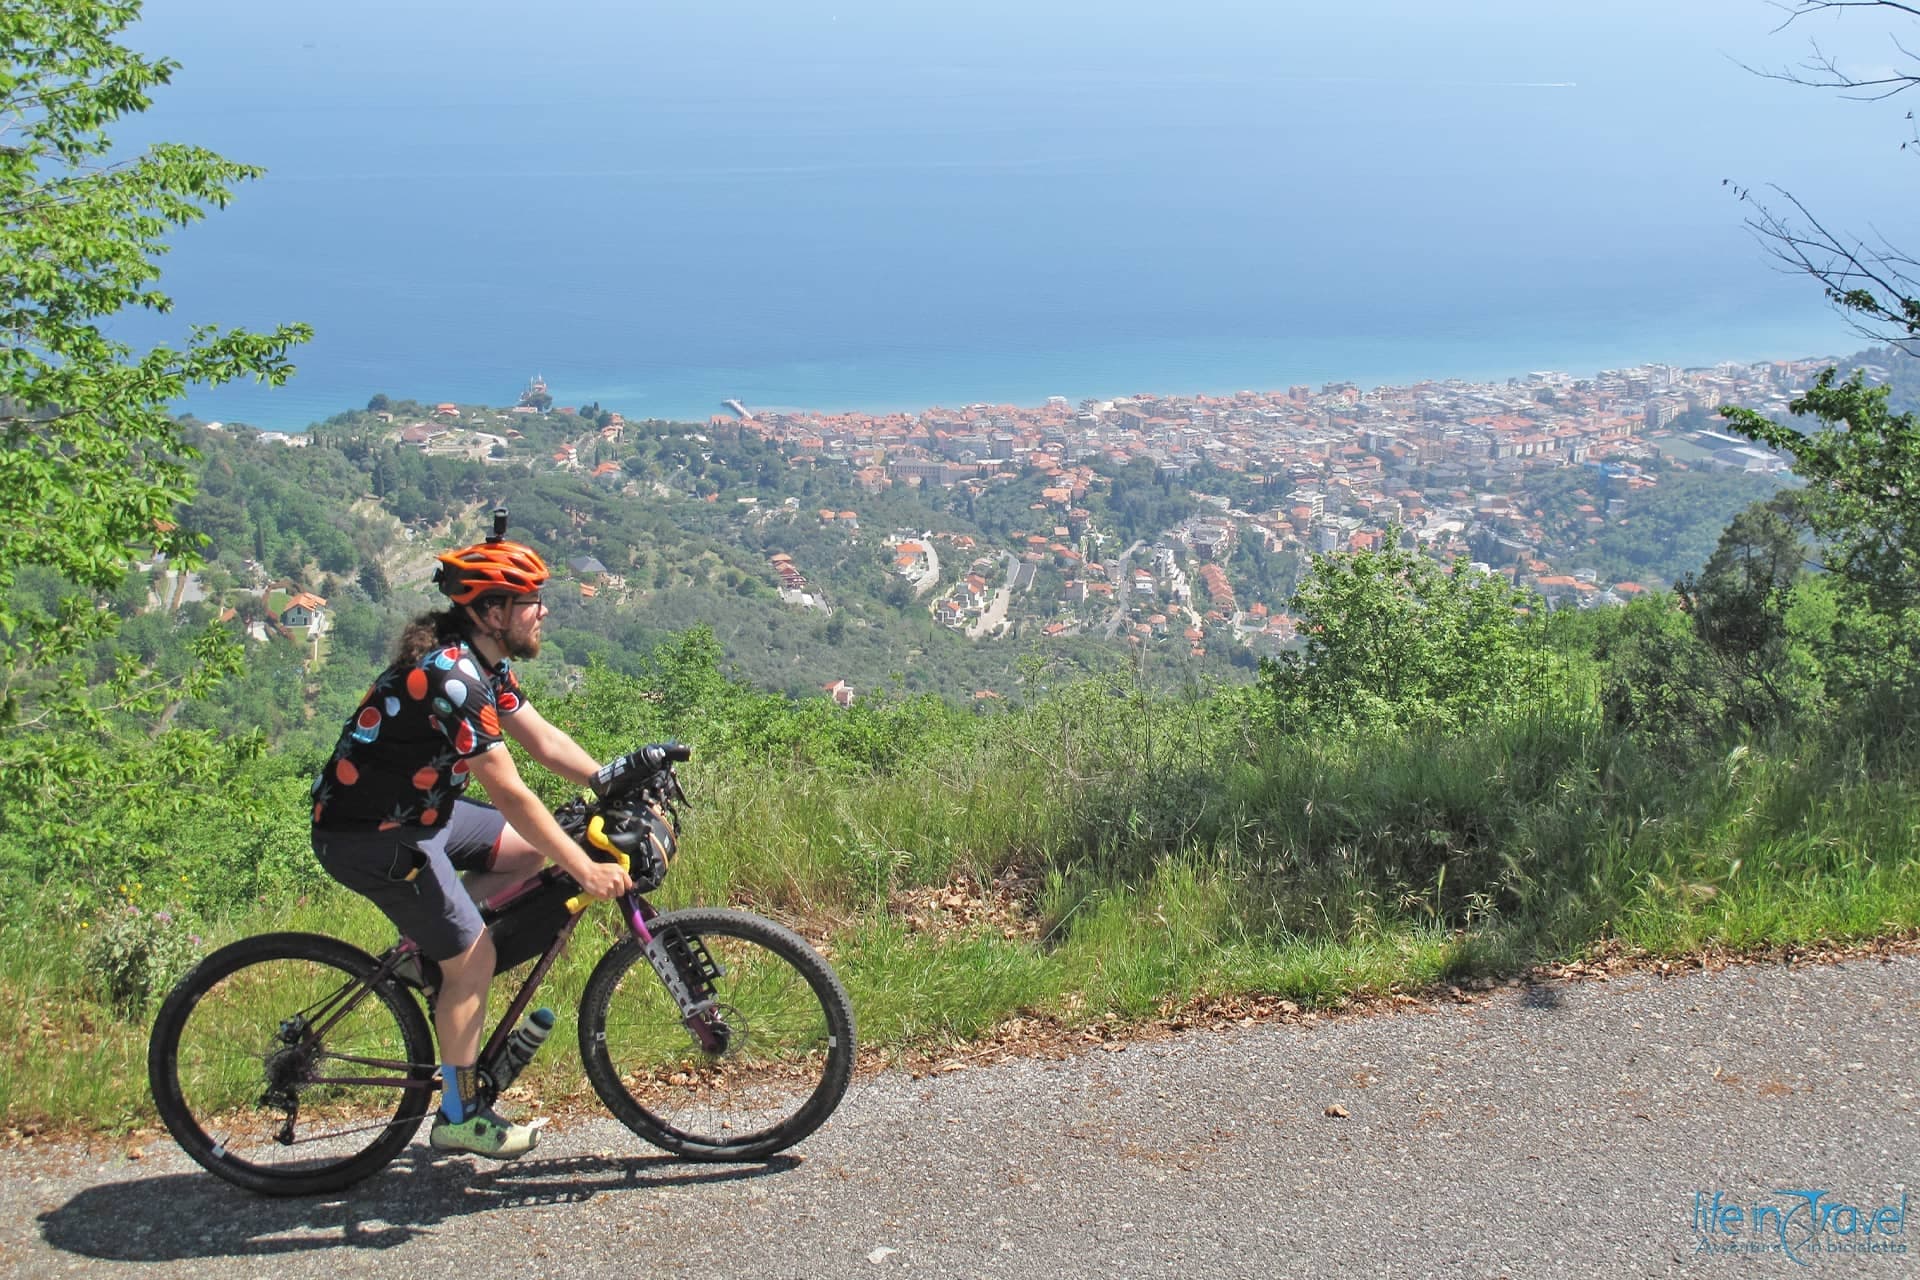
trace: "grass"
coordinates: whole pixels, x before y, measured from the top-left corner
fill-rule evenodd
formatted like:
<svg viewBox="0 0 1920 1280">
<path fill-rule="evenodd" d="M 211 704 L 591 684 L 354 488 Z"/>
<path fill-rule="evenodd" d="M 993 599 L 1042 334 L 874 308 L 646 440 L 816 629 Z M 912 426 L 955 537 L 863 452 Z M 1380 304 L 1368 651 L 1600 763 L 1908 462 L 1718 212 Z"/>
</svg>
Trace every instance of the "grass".
<svg viewBox="0 0 1920 1280">
<path fill-rule="evenodd" d="M 1457 738 L 1289 741 L 1251 751 L 1205 719 L 1204 707 L 1161 709 L 1152 733 L 1106 722 L 1129 708 L 1095 701 L 871 777 L 777 765 L 687 771 L 698 802 L 661 905 L 734 901 L 820 938 L 854 998 L 863 1046 L 890 1054 L 946 1054 L 1021 1019 L 1072 1029 L 1164 1018 L 1192 1005 L 1258 994 L 1313 1007 L 1497 976 L 1618 947 L 1664 957 L 1912 936 L 1920 926 L 1920 752 L 1897 743 L 1867 750 L 1809 736 L 1748 744 L 1717 757 L 1679 762 L 1608 734 L 1577 709 Z M 129 1130 L 152 1122 L 145 1086 L 146 1015 L 115 1011 L 86 966 L 88 927 L 45 891 L 18 903 L 0 940 L 0 1115 L 11 1129 Z M 374 911 L 313 873 L 300 889 L 235 906 L 200 925 L 206 946 L 271 928 L 324 931 L 377 951 L 391 933 Z M 569 1029 L 586 976 L 613 936 L 609 911 L 590 917 L 542 994 Z M 572 1033 L 560 1033 L 525 1080 L 544 1101 L 588 1097 Z M 957 886 L 961 906 L 942 908 L 939 886 Z"/>
</svg>

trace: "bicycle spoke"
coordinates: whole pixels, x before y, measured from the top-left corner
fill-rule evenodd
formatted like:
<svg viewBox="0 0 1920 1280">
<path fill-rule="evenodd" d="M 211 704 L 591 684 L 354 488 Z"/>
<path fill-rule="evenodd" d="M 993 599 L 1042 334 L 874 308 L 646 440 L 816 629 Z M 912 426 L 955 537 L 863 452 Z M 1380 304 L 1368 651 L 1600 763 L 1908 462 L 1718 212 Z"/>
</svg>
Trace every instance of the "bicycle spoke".
<svg viewBox="0 0 1920 1280">
<path fill-rule="evenodd" d="M 710 1157 L 776 1151 L 817 1128 L 844 1090 L 852 1055 L 851 1022 L 844 995 L 821 960 L 793 934 L 744 913 L 692 911 L 660 920 L 661 930 L 694 929 L 719 969 L 708 992 L 718 1051 L 708 1052 L 636 945 L 610 952 L 590 980 L 582 1014 L 583 1053 L 591 1082 L 616 1115 L 651 1141 L 685 1154 Z"/>
<path fill-rule="evenodd" d="M 337 1187 L 380 1166 L 405 1144 L 427 1108 L 433 1069 L 431 1039 L 416 1005 L 395 990 L 362 985 L 375 970 L 374 961 L 344 944 L 308 935 L 271 935 L 239 943 L 210 958 L 162 1008 L 151 1060 L 155 1097 L 169 1128 L 189 1153 L 219 1175 L 257 1190 L 293 1192 Z M 306 1020 L 316 1010 L 325 1010 L 316 1023 Z"/>
</svg>

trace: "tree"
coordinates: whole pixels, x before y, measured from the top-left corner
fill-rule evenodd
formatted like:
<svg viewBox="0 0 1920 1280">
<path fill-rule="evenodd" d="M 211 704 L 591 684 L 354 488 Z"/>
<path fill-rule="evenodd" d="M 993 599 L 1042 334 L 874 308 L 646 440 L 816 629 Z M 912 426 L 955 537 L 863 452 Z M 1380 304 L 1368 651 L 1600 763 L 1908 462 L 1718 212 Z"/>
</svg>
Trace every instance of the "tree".
<svg viewBox="0 0 1920 1280">
<path fill-rule="evenodd" d="M 1792 456 L 1795 472 L 1809 483 L 1797 501 L 1815 535 L 1827 540 L 1824 566 L 1865 590 L 1876 608 L 1896 610 L 1920 603 L 1920 469 L 1920 419 L 1911 413 L 1893 414 L 1887 407 L 1887 387 L 1867 387 L 1859 370 L 1842 383 L 1831 368 L 1789 406 L 1795 417 L 1812 417 L 1819 425 L 1811 431 L 1774 421 L 1753 410 L 1728 406 L 1721 411 L 1740 433 Z"/>
<path fill-rule="evenodd" d="M 376 604 L 381 604 L 386 600 L 389 590 L 389 583 L 379 563 L 375 560 L 369 559 L 362 564 L 357 579 L 358 584 L 369 600 Z"/>
<path fill-rule="evenodd" d="M 1809 482 L 1796 496 L 1796 506 L 1817 539 L 1819 564 L 1827 570 L 1818 612 L 1826 613 L 1813 657 L 1823 666 L 1826 693 L 1878 711 L 1869 720 L 1880 729 L 1899 726 L 1920 702 L 1920 522 L 1920 415 L 1890 411 L 1887 387 L 1867 387 L 1858 371 L 1843 382 L 1829 369 L 1789 408 L 1819 424 L 1811 431 L 1772 421 L 1747 409 L 1723 409 L 1736 430 L 1793 456 L 1795 471 Z"/>
<path fill-rule="evenodd" d="M 1747 224 L 1785 267 L 1813 276 L 1833 303 L 1855 318 L 1854 327 L 1865 336 L 1920 356 L 1920 264 L 1904 250 L 1883 239 L 1876 244 L 1828 226 L 1792 193 L 1771 186 L 1769 197 L 1736 185 L 1736 194 L 1754 210 Z M 1795 67 L 1755 73 L 1799 86 L 1835 91 L 1858 100 L 1884 100 L 1920 86 L 1920 68 L 1879 67 L 1867 72 L 1848 71 L 1815 44 L 1808 59 Z M 1920 20 L 1920 5 L 1908 0 L 1782 0 L 1786 26 L 1816 13 L 1876 9 L 1895 19 Z M 1909 59 L 1913 46 L 1894 36 L 1892 46 Z M 1920 132 L 1900 144 L 1903 150 L 1920 143 Z"/>
<path fill-rule="evenodd" d="M 1697 633 L 1713 650 L 1770 665 L 1765 657 L 1777 652 L 1784 639 L 1785 600 L 1803 572 L 1806 551 L 1788 514 L 1794 504 L 1791 492 L 1784 498 L 1754 505 L 1737 515 L 1724 531 L 1715 550 L 1699 575 L 1687 575 L 1678 593 L 1693 616 Z"/>
<path fill-rule="evenodd" d="M 1721 409 L 1736 431 L 1793 456 L 1795 471 L 1809 482 L 1800 504 L 1833 579 L 1808 597 L 1808 613 L 1823 616 L 1827 689 L 1871 696 L 1882 726 L 1899 721 L 1895 699 L 1920 697 L 1920 548 L 1912 542 L 1920 515 L 1920 419 L 1890 410 L 1888 387 L 1868 387 L 1859 371 L 1842 382 L 1831 368 L 1789 408 L 1817 424 L 1806 430 L 1740 408 Z M 1864 334 L 1914 355 L 1920 351 L 1920 262 L 1884 238 L 1875 243 L 1831 229 L 1795 196 L 1782 191 L 1772 208 L 1744 189 L 1739 195 L 1758 211 L 1748 222 L 1781 263 L 1811 276 Z M 1850 72 L 1816 46 L 1810 59 L 1796 67 L 1761 75 L 1866 100 L 1888 99 L 1920 85 L 1920 66 Z M 1826 11 L 1878 10 L 1891 21 L 1920 21 L 1920 5 L 1907 0 L 1791 0 L 1787 21 Z M 1914 45 L 1895 37 L 1891 44 L 1911 64 Z M 1903 150 L 1920 142 L 1918 133 L 1901 144 Z"/>
<path fill-rule="evenodd" d="M 1790 491 L 1773 500 L 1755 504 L 1734 517 L 1699 575 L 1687 575 L 1675 592 L 1692 618 L 1694 633 L 1718 666 L 1715 699 L 1725 719 L 1758 730 L 1785 718 L 1813 695 L 1805 680 L 1796 680 L 1791 615 L 1795 588 L 1804 575 L 1806 552 L 1795 524 L 1796 494 Z"/>
<path fill-rule="evenodd" d="M 159 143 L 135 158 L 107 165 L 109 125 L 150 105 L 150 91 L 168 82 L 178 64 L 138 54 L 115 41 L 139 16 L 139 0 L 10 0 L 0 14 L 0 219 L 0 570 L 0 665 L 5 674 L 0 725 L 19 719 L 22 680 L 111 629 L 111 615 L 74 596 L 55 611 L 30 611 L 6 602 L 6 593 L 22 565 L 48 566 L 83 592 L 110 592 L 142 549 L 190 564 L 202 540 L 175 520 L 175 508 L 190 497 L 189 449 L 166 407 L 192 384 L 214 385 L 249 375 L 276 385 L 292 373 L 288 350 L 311 335 L 305 326 L 288 324 L 266 335 L 195 325 L 182 349 L 162 345 L 143 352 L 108 336 L 102 323 L 128 308 L 167 312 L 172 302 L 157 286 L 164 235 L 227 203 L 233 186 L 262 172 L 195 146 Z"/>
<path fill-rule="evenodd" d="M 1550 659 L 1539 637 L 1539 602 L 1495 575 L 1478 573 L 1459 561 L 1448 571 L 1420 553 L 1389 545 L 1389 549 L 1315 558 L 1291 606 L 1307 639 L 1305 653 L 1290 653 L 1261 663 L 1261 682 L 1272 698 L 1277 725 L 1286 732 L 1356 729 L 1469 728 L 1528 705 L 1541 694 Z"/>
</svg>

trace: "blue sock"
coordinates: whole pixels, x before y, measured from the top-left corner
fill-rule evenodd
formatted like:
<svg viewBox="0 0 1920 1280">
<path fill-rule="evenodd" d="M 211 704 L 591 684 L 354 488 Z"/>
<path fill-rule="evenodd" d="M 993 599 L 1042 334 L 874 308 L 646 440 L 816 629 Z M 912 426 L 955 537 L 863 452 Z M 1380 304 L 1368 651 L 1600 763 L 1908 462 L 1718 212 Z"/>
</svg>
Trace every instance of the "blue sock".
<svg viewBox="0 0 1920 1280">
<path fill-rule="evenodd" d="M 443 1084 L 440 1111 L 448 1122 L 458 1124 L 466 1118 L 468 1107 L 463 1086 L 473 1073 L 473 1067 L 461 1067 L 443 1063 L 440 1069 Z"/>
</svg>

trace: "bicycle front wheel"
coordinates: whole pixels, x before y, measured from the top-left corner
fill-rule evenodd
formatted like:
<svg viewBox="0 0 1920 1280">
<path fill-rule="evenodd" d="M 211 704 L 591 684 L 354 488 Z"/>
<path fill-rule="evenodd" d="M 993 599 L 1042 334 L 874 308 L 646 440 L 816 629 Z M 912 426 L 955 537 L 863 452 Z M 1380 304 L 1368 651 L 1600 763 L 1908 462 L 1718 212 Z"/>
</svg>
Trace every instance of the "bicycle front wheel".
<svg viewBox="0 0 1920 1280">
<path fill-rule="evenodd" d="M 772 922 L 737 910 L 695 909 L 661 915 L 651 928 L 677 979 L 710 1003 L 691 1028 L 637 940 L 629 938 L 607 951 L 589 978 L 580 1007 L 580 1046 L 588 1080 L 615 1116 L 648 1142 L 689 1159 L 756 1161 L 792 1145 L 815 1131 L 836 1108 L 850 1081 L 854 1055 L 854 1020 L 848 995 L 826 962 L 799 936 Z"/>
<path fill-rule="evenodd" d="M 149 1081 L 159 1116 L 186 1153 L 214 1174 L 247 1189 L 271 1195 L 305 1195 L 337 1190 L 380 1170 L 406 1146 L 429 1107 L 436 1068 L 432 1034 L 414 997 L 391 981 L 368 985 L 378 963 L 357 948 L 317 934 L 283 933 L 247 938 L 215 952 L 188 974 L 163 1002 L 149 1046 Z"/>
</svg>

